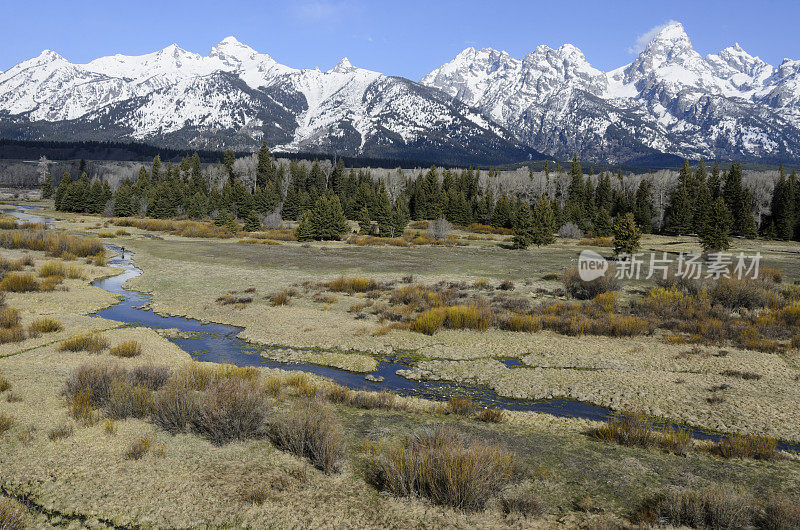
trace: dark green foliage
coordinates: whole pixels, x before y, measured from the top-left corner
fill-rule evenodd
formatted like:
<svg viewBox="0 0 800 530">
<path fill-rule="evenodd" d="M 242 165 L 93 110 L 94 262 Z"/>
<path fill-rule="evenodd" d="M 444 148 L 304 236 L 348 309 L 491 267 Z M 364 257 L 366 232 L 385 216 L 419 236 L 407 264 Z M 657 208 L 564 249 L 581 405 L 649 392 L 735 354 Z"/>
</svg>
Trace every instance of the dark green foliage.
<svg viewBox="0 0 800 530">
<path fill-rule="evenodd" d="M 371 221 L 368 210 L 365 205 L 361 209 L 357 220 L 359 225 L 359 229 L 360 233 L 365 235 L 370 233 L 371 229 Z"/>
<path fill-rule="evenodd" d="M 45 173 L 45 177 L 41 185 L 42 198 L 47 199 L 52 197 L 54 193 L 54 182 L 52 176 L 49 171 Z"/>
<path fill-rule="evenodd" d="M 533 223 L 531 209 L 527 203 L 523 203 L 517 211 L 514 222 L 514 234 L 512 240 L 513 249 L 525 249 L 532 243 L 533 237 Z"/>
<path fill-rule="evenodd" d="M 248 232 L 253 232 L 261 230 L 262 224 L 259 215 L 252 209 L 245 221 L 243 229 Z"/>
<path fill-rule="evenodd" d="M 733 163 L 726 177 L 722 192 L 725 203 L 731 212 L 733 223 L 731 228 L 733 234 L 751 238 L 756 237 L 756 230 L 755 221 L 752 212 L 752 198 L 750 192 L 742 185 L 742 176 L 741 165 L 738 163 Z"/>
<path fill-rule="evenodd" d="M 703 232 L 699 234 L 700 243 L 704 251 L 717 251 L 724 250 L 730 247 L 729 233 L 732 225 L 732 217 L 722 197 L 718 197 L 709 207 L 707 221 L 705 224 Z"/>
<path fill-rule="evenodd" d="M 632 212 L 621 216 L 616 217 L 613 228 L 614 240 L 613 239 L 615 255 L 632 254 L 638 250 L 641 234 Z"/>
<path fill-rule="evenodd" d="M 680 185 L 672 194 L 669 205 L 667 226 L 670 233 L 680 235 L 684 235 L 690 233 L 692 226 L 692 216 L 688 188 L 684 185 Z"/>
<path fill-rule="evenodd" d="M 532 215 L 532 220 L 531 243 L 539 246 L 551 244 L 555 241 L 555 218 L 549 198 L 544 194 L 534 207 Z"/>
</svg>

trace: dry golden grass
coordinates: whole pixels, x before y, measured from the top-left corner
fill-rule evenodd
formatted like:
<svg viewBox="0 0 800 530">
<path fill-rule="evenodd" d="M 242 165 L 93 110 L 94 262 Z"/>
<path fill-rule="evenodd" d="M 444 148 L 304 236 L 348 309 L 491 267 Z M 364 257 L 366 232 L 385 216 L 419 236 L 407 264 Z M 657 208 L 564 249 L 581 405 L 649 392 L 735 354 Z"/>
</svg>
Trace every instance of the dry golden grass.
<svg viewBox="0 0 800 530">
<path fill-rule="evenodd" d="M 38 275 L 43 278 L 50 276 L 65 276 L 65 267 L 62 261 L 51 260 L 41 265 L 38 270 Z"/>
<path fill-rule="evenodd" d="M 470 415 L 477 409 L 477 405 L 470 397 L 451 397 L 446 403 L 447 411 L 452 414 L 465 415 Z"/>
<path fill-rule="evenodd" d="M 684 489 L 670 491 L 651 502 L 638 517 L 641 523 L 650 524 L 658 524 L 663 521 L 676 526 L 687 526 L 693 528 L 742 529 L 751 527 L 756 511 L 752 498 L 734 487 L 714 485 L 700 490 Z"/>
<path fill-rule="evenodd" d="M 336 279 L 322 284 L 331 291 L 352 293 L 357 292 L 366 292 L 374 290 L 379 287 L 377 282 L 373 278 L 357 277 L 349 277 L 341 276 Z"/>
<path fill-rule="evenodd" d="M 37 291 L 40 287 L 39 283 L 34 275 L 30 273 L 20 272 L 8 272 L 0 283 L 0 291 L 17 292 L 22 292 Z"/>
<path fill-rule="evenodd" d="M 141 355 L 142 351 L 141 345 L 136 340 L 126 340 L 116 345 L 110 349 L 110 353 L 115 356 L 126 358 L 135 357 Z"/>
<path fill-rule="evenodd" d="M 70 424 L 65 423 L 57 426 L 53 428 L 48 431 L 48 437 L 50 441 L 55 441 L 67 438 L 73 435 L 74 431 L 74 427 Z"/>
<path fill-rule="evenodd" d="M 151 449 L 153 445 L 153 440 L 150 434 L 143 436 L 136 439 L 131 443 L 125 452 L 124 457 L 128 460 L 138 460 L 144 457 Z"/>
<path fill-rule="evenodd" d="M 7 391 L 11 389 L 11 385 L 7 378 L 1 375 L 0 376 L 0 393 Z"/>
<path fill-rule="evenodd" d="M 81 257 L 93 256 L 103 251 L 102 243 L 97 238 L 84 238 L 67 234 L 54 232 L 49 230 L 31 229 L 0 231 L 0 246 L 8 248 L 25 249 L 45 252 L 50 255 L 59 256 L 69 255 Z"/>
<path fill-rule="evenodd" d="M 12 416 L 5 413 L 0 413 L 0 437 L 6 432 L 12 428 L 15 422 L 15 418 Z"/>
<path fill-rule="evenodd" d="M 29 325 L 28 332 L 31 336 L 43 333 L 48 333 L 60 331 L 63 327 L 61 322 L 51 317 L 43 317 L 36 319 Z"/>
<path fill-rule="evenodd" d="M 719 454 L 725 458 L 748 458 L 762 460 L 771 460 L 777 457 L 777 441 L 773 438 L 765 436 L 734 434 L 723 439 L 718 446 Z"/>
<path fill-rule="evenodd" d="M 472 440 L 445 426 L 438 425 L 418 431 L 397 443 L 371 462 L 371 480 L 378 488 L 400 496 L 423 496 L 437 504 L 447 505 L 464 510 L 478 510 L 483 508 L 491 497 L 501 491 L 511 479 L 515 467 L 514 456 L 500 447 Z"/>
<path fill-rule="evenodd" d="M 268 296 L 269 301 L 271 306 L 279 306 L 288 305 L 291 299 L 291 297 L 286 289 L 280 292 L 274 293 Z"/>
<path fill-rule="evenodd" d="M 0 528 L 3 530 L 22 530 L 29 528 L 28 523 L 28 514 L 24 505 L 12 498 L 8 497 L 0 497 Z"/>
<path fill-rule="evenodd" d="M 499 326 L 503 330 L 519 332 L 536 332 L 542 330 L 542 322 L 540 317 L 529 315 L 517 314 L 515 313 L 500 319 Z"/>
<path fill-rule="evenodd" d="M 19 342 L 23 341 L 26 337 L 25 330 L 20 326 L 12 326 L 14 327 L 6 328 L 0 327 L 0 344 Z"/>
<path fill-rule="evenodd" d="M 288 415 L 281 416 L 271 427 L 271 438 L 277 446 L 298 456 L 308 458 L 315 467 L 327 473 L 332 473 L 338 469 L 340 461 L 344 454 L 345 448 L 341 425 L 331 410 L 319 402 L 310 400 L 296 404 Z"/>
<path fill-rule="evenodd" d="M 469 305 L 454 305 L 456 306 L 438 307 L 426 310 L 411 323 L 410 330 L 428 335 L 432 335 L 442 327 L 453 329 L 469 329 L 483 331 L 487 330 L 492 320 L 491 310 L 485 307 Z"/>
<path fill-rule="evenodd" d="M 505 413 L 503 409 L 497 408 L 484 408 L 479 411 L 476 415 L 476 419 L 488 423 L 499 423 L 505 420 Z"/>
<path fill-rule="evenodd" d="M 132 218 L 115 218 L 111 222 L 117 226 L 138 228 L 144 230 L 166 232 L 179 236 L 197 238 L 229 238 L 233 235 L 223 227 L 217 226 L 211 223 L 183 220 L 144 219 Z"/>
<path fill-rule="evenodd" d="M 59 351 L 73 351 L 71 352 L 86 351 L 92 353 L 98 353 L 109 347 L 108 340 L 97 334 L 89 332 L 82 332 L 61 342 L 59 346 Z"/>
<path fill-rule="evenodd" d="M 20 322 L 20 315 L 19 310 L 9 307 L 2 307 L 0 310 L 0 328 L 10 328 L 14 327 L 19 326 Z"/>
</svg>

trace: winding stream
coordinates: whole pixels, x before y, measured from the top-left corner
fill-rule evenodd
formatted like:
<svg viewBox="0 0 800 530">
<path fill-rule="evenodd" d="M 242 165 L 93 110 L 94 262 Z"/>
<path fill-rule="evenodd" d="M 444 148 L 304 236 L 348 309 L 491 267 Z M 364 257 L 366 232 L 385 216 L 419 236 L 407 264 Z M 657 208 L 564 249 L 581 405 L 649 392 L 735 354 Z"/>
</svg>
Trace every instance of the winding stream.
<svg viewBox="0 0 800 530">
<path fill-rule="evenodd" d="M 306 372 L 329 378 L 339 384 L 351 388 L 377 391 L 386 390 L 404 396 L 422 397 L 435 400 L 443 400 L 455 395 L 467 395 L 481 405 L 517 411 L 534 411 L 560 416 L 606 421 L 614 417 L 614 412 L 604 407 L 569 399 L 547 399 L 539 400 L 504 398 L 488 388 L 446 382 L 416 381 L 398 376 L 396 371 L 411 367 L 400 358 L 379 361 L 377 370 L 370 374 L 381 381 L 368 381 L 363 373 L 355 373 L 332 367 L 294 362 L 281 362 L 264 358 L 261 354 L 272 349 L 287 349 L 253 344 L 238 337 L 243 328 L 224 324 L 208 323 L 185 317 L 160 315 L 148 308 L 152 296 L 123 287 L 127 281 L 143 273 L 133 263 L 133 253 L 111 244 L 106 247 L 118 254 L 109 260 L 109 265 L 123 269 L 122 274 L 94 281 L 93 285 L 120 296 L 119 302 L 92 315 L 127 324 L 145 326 L 156 329 L 177 329 L 180 333 L 168 339 L 199 361 L 233 364 L 239 366 L 259 366 Z M 33 206 L 12 205 L 19 209 L 8 212 L 23 221 L 49 224 L 51 219 L 30 213 Z M 687 430 L 694 438 L 719 440 L 720 434 L 666 422 L 664 424 Z M 778 443 L 781 449 L 800 451 L 800 444 Z M 508 368 L 523 367 L 517 359 L 503 360 Z M 312 349 L 294 348 L 295 351 L 316 351 Z"/>
</svg>

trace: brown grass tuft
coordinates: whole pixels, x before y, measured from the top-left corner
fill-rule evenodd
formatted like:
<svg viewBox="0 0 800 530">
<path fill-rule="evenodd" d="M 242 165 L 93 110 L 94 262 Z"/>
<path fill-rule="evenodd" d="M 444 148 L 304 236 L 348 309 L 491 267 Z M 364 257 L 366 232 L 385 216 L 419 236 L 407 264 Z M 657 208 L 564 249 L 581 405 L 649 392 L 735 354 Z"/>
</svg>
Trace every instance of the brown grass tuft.
<svg viewBox="0 0 800 530">
<path fill-rule="evenodd" d="M 429 499 L 436 504 L 447 505 L 461 509 L 477 510 L 484 507 L 491 496 L 497 493 L 510 481 L 514 468 L 514 456 L 500 447 L 472 440 L 445 426 L 437 425 L 419 431 L 405 438 L 397 445 L 387 450 L 370 464 L 371 479 L 378 488 L 400 496 L 421 496 Z"/>
<path fill-rule="evenodd" d="M 142 351 L 141 345 L 136 340 L 126 340 L 111 348 L 110 353 L 115 356 L 126 358 L 135 357 L 141 355 Z"/>
<path fill-rule="evenodd" d="M 8 272 L 0 283 L 0 291 L 17 292 L 25 292 L 36 291 L 40 289 L 39 283 L 36 278 L 32 273 L 20 272 Z"/>
<path fill-rule="evenodd" d="M 29 326 L 28 331 L 31 336 L 43 333 L 48 333 L 60 331 L 63 327 L 60 321 L 50 317 L 44 317 L 34 320 Z"/>
<path fill-rule="evenodd" d="M 326 473 L 330 473 L 337 470 L 345 449 L 344 440 L 340 423 L 329 408 L 316 401 L 309 401 L 295 405 L 294 409 L 286 416 L 279 419 L 272 425 L 271 436 L 275 444 L 279 447 L 301 457 L 307 457 L 314 466 Z"/>
<path fill-rule="evenodd" d="M 0 528 L 4 530 L 23 530 L 28 527 L 28 514 L 24 505 L 12 498 L 8 497 L 0 497 Z"/>
<path fill-rule="evenodd" d="M 379 285 L 374 279 L 361 277 L 347 277 L 341 276 L 336 279 L 322 284 L 331 291 L 352 293 L 355 292 L 367 292 L 377 289 Z"/>
<path fill-rule="evenodd" d="M 67 438 L 73 435 L 74 431 L 74 428 L 72 424 L 62 424 L 55 427 L 48 431 L 48 437 L 51 441 L 55 441 Z"/>
<path fill-rule="evenodd" d="M 107 340 L 101 336 L 90 332 L 85 332 L 76 335 L 61 342 L 59 346 L 59 351 L 70 351 L 74 352 L 83 351 L 87 351 L 91 353 L 98 353 L 109 347 Z"/>
</svg>

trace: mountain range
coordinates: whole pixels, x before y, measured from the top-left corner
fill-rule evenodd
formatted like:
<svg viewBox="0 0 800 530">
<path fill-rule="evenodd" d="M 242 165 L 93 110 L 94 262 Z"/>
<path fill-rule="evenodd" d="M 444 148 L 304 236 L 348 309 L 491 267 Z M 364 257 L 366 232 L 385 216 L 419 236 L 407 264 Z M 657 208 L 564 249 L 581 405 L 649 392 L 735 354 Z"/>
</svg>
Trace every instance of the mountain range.
<svg viewBox="0 0 800 530">
<path fill-rule="evenodd" d="M 355 67 L 345 58 L 328 71 L 287 67 L 228 36 L 205 57 L 173 46 L 142 56 L 114 55 L 75 65 L 49 49 L 0 73 L 0 136 L 15 139 L 139 141 L 181 149 L 254 149 L 263 139 L 277 150 L 386 158 L 407 158 L 442 163 L 496 164 L 549 157 L 566 160 L 576 153 L 584 160 L 616 164 L 676 157 L 769 162 L 800 160 L 800 62 L 787 59 L 777 68 L 747 53 L 737 44 L 704 58 L 695 51 L 681 23 L 665 26 L 630 64 L 606 73 L 591 66 L 580 50 L 569 43 L 555 49 L 542 45 L 521 59 L 490 48 L 465 50 L 418 82 Z"/>
</svg>

